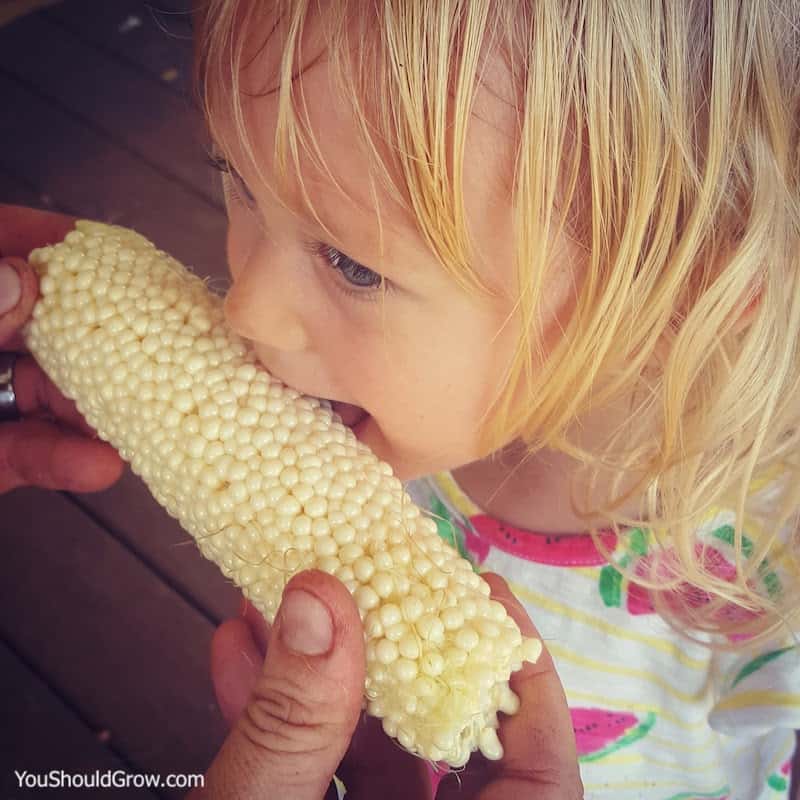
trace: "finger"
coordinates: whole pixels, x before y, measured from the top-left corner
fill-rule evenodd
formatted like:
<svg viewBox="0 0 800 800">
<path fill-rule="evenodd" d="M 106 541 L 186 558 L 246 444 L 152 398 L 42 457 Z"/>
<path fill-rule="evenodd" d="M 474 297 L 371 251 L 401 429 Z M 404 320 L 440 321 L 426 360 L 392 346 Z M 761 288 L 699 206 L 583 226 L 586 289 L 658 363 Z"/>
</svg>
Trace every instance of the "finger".
<svg viewBox="0 0 800 800">
<path fill-rule="evenodd" d="M 38 413 L 51 416 L 83 433 L 96 437 L 96 431 L 85 419 L 78 409 L 74 401 L 65 397 L 31 356 L 20 356 L 15 363 L 13 385 L 19 411 L 24 418 Z"/>
<path fill-rule="evenodd" d="M 262 668 L 263 657 L 246 621 L 242 619 L 232 619 L 222 623 L 213 634 L 211 645 L 211 677 L 218 705 L 222 714 L 229 726 L 233 725 L 244 709 L 257 681 Z"/>
<path fill-rule="evenodd" d="M 81 492 L 92 492 L 107 488 L 118 480 L 124 467 L 122 459 L 110 445 L 63 430 L 53 423 L 34 419 L 15 422 L 0 423 L 0 493 L 22 486 L 30 485 L 45 488 Z"/>
<path fill-rule="evenodd" d="M 263 661 L 266 655 L 268 642 L 270 637 L 271 627 L 257 608 L 244 597 L 241 604 L 240 613 L 244 621 L 248 626 L 252 636 L 260 653 L 260 661 Z"/>
<path fill-rule="evenodd" d="M 505 580 L 500 576 L 494 573 L 484 573 L 480 576 L 490 585 L 492 598 L 502 603 L 508 613 L 516 622 L 523 636 L 538 638 L 541 642 L 541 635 L 519 600 L 513 593 Z M 554 665 L 547 649 L 543 646 L 542 652 L 536 662 L 523 662 L 523 669 L 513 675 L 526 674 L 535 674 L 539 672 L 554 672 Z"/>
<path fill-rule="evenodd" d="M 379 719 L 362 714 L 349 750 L 337 773 L 347 787 L 347 800 L 372 800 L 377 797 L 383 800 L 405 800 L 410 797 L 416 800 L 428 800 L 433 796 L 429 770 L 426 762 L 402 749 L 399 744 L 384 733 Z"/>
<path fill-rule="evenodd" d="M 259 631 L 259 636 L 268 636 L 270 627 L 261 614 L 244 598 L 241 611 L 246 618 L 225 621 L 215 632 L 211 645 L 211 663 L 212 681 L 219 707 L 229 726 L 233 725 L 245 707 L 258 678 L 266 649 L 266 641 L 261 645 L 254 633 L 254 628 Z M 338 796 L 335 785 L 331 783 L 323 800 L 337 800 Z"/>
<path fill-rule="evenodd" d="M 0 263 L 0 346 L 4 349 L 26 352 L 26 348 L 19 330 L 29 319 L 39 294 L 38 279 L 34 270 L 21 258 L 4 258 Z"/>
<path fill-rule="evenodd" d="M 501 725 L 498 733 L 505 752 L 501 761 L 489 761 L 478 754 L 474 755 L 461 775 L 449 775 L 442 780 L 436 800 L 451 800 L 478 797 L 482 800 L 505 800 L 511 796 L 519 800 L 570 800 L 584 796 L 577 761 L 574 732 L 564 691 L 549 652 L 544 647 L 536 663 L 525 662 L 520 670 L 512 674 L 509 684 L 520 699 L 520 710 L 511 717 L 500 713 Z M 502 603 L 517 623 L 523 635 L 542 638 L 520 603 L 500 576 L 488 573 L 482 575 L 492 588 L 492 597 Z"/>
<path fill-rule="evenodd" d="M 74 226 L 77 217 L 27 207 L 4 204 L 0 204 L 0 256 L 17 256 L 26 259 L 32 249 L 61 241 Z"/>
<path fill-rule="evenodd" d="M 264 662 L 247 705 L 206 774 L 205 789 L 199 796 L 234 796 L 238 798 L 290 797 L 294 800 L 319 800 L 324 797 L 333 775 L 348 746 L 360 712 L 365 675 L 365 655 L 362 624 L 356 604 L 342 583 L 328 574 L 315 570 L 297 574 L 287 585 L 273 628 Z"/>
<path fill-rule="evenodd" d="M 423 800 L 430 797 L 430 788 L 427 770 L 424 762 L 404 750 L 384 733 L 379 720 L 362 713 L 346 756 L 335 772 L 347 785 L 347 795 L 350 800 L 379 797 L 388 800 L 397 797 L 404 800 L 408 797 Z M 254 605 L 243 597 L 241 608 L 243 620 L 249 628 L 249 641 L 253 642 L 261 656 L 261 661 L 266 654 L 271 627 Z M 249 669 L 249 665 L 241 665 L 243 678 Z M 243 703 L 234 711 L 237 717 L 245 703 Z M 403 776 L 398 782 L 398 775 Z"/>
<path fill-rule="evenodd" d="M 577 771 L 577 754 L 573 727 L 564 691 L 550 654 L 543 641 L 542 652 L 535 663 L 525 662 L 520 670 L 512 674 L 509 683 L 520 699 L 523 712 L 504 718 L 501 730 L 501 741 L 504 747 L 503 769 L 507 771 L 523 770 L 531 764 L 531 753 L 533 749 L 541 755 L 538 771 L 544 779 L 550 771 L 559 775 Z M 493 596 L 502 603 L 517 623 L 523 635 L 537 637 L 541 642 L 541 636 L 519 600 L 500 576 L 489 573 L 486 577 L 491 587 Z"/>
</svg>

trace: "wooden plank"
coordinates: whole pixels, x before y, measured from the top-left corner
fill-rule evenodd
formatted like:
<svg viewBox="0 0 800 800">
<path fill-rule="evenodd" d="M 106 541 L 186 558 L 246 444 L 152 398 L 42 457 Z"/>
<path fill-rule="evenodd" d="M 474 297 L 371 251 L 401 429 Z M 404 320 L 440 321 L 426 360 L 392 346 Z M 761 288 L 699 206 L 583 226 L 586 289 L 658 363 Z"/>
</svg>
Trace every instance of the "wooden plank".
<svg viewBox="0 0 800 800">
<path fill-rule="evenodd" d="M 4 556 L 0 561 L 0 633 L 95 729 L 108 729 L 113 746 L 141 771 L 161 773 L 203 773 L 225 736 L 225 726 L 214 700 L 209 674 L 208 653 L 214 626 L 170 587 L 158 579 L 139 559 L 58 493 L 24 487 L 2 496 Z"/>
<path fill-rule="evenodd" d="M 0 7 L 0 26 L 6 25 L 22 15 L 28 14 L 43 7 L 60 2 L 60 0 L 5 0 Z"/>
<path fill-rule="evenodd" d="M 112 3 L 93 0 L 67 0 L 59 5 L 42 13 L 43 17 L 62 26 L 95 48 L 112 53 L 134 65 L 158 80 L 163 80 L 176 92 L 187 93 L 190 81 L 191 37 L 190 0 L 158 0 L 152 3 L 141 0 L 116 0 Z"/>
<path fill-rule="evenodd" d="M 131 771 L 131 765 L 118 757 L 105 742 L 105 732 L 93 730 L 57 695 L 4 643 L 0 641 L 0 689 L 3 699 L 3 724 L 0 728 L 0 797 L 15 798 L 31 794 L 32 789 L 21 789 L 16 773 L 26 771 L 33 776 L 44 776 L 52 770 L 62 770 L 69 776 L 93 776 L 96 770 L 103 773 L 119 770 L 124 773 Z M 115 798 L 154 798 L 159 796 L 149 790 L 123 786 L 113 789 Z"/>
<path fill-rule="evenodd" d="M 154 167 L 119 147 L 117 143 L 34 95 L 5 74 L 0 74 L 0 93 L 6 108 L 14 108 L 14 129 L 2 125 L 4 146 L 0 152 L 0 168 L 53 198 L 54 205 L 74 209 L 83 216 L 134 228 L 155 241 L 157 245 L 193 267 L 199 275 L 214 276 L 213 287 L 229 286 L 224 247 L 226 227 L 224 215 L 181 184 L 167 179 Z M 153 137 L 158 138 L 161 128 L 167 121 L 154 124 Z"/>
<path fill-rule="evenodd" d="M 237 614 L 242 596 L 241 592 L 223 576 L 218 567 L 203 557 L 190 535 L 155 501 L 142 480 L 127 467 L 122 477 L 115 485 L 104 491 L 90 494 L 72 495 L 72 500 L 144 560 L 178 591 L 187 598 L 211 620 L 218 623 Z"/>
<path fill-rule="evenodd" d="M 12 175 L 0 169 L 0 198 L 2 202 L 11 204 L 32 206 L 42 208 L 48 207 L 47 206 L 41 195 L 37 194 L 34 187 L 23 183 Z"/>
<path fill-rule="evenodd" d="M 222 215 L 224 204 L 218 173 L 207 164 L 206 139 L 201 114 L 191 106 L 190 99 L 173 92 L 159 80 L 155 80 L 136 66 L 86 44 L 69 30 L 49 22 L 44 14 L 33 14 L 0 31 L 0 69 L 30 88 L 51 107 L 59 108 L 73 118 L 77 115 L 95 130 L 112 139 L 122 147 L 158 169 L 163 175 L 195 192 Z M 104 4 L 108 8 L 116 4 Z"/>
<path fill-rule="evenodd" d="M 53 110 L 48 101 L 16 85 L 21 129 L 32 128 L 36 141 L 20 146 L 8 135 L 0 160 L 13 153 L 14 161 L 5 165 L 7 171 L 26 170 L 24 192 L 1 195 L 10 202 L 42 204 L 70 213 L 98 218 L 136 228 L 193 267 L 201 275 L 215 275 L 212 286 L 221 287 L 227 284 L 224 254 L 225 215 L 162 174 L 161 170 L 141 161 L 113 143 L 118 131 L 109 139 L 95 133 L 66 111 Z M 99 521 L 115 529 L 116 535 L 143 556 L 171 584 L 195 601 L 211 618 L 218 620 L 236 612 L 240 595 L 199 554 L 175 521 L 159 508 L 136 477 L 128 472 L 122 482 L 107 492 L 75 498 L 87 511 L 93 511 Z M 183 159 L 184 168 L 203 164 L 198 148 L 166 135 L 161 127 L 142 125 L 138 146 L 164 162 Z M 116 65 L 103 62 L 93 68 L 99 74 L 116 68 L 117 89 L 108 83 L 107 95 L 129 96 L 133 80 L 142 104 L 153 83 L 120 71 Z M 162 91 L 153 93 L 153 117 L 164 119 L 180 115 L 174 98 Z M 14 26 L 19 34 L 20 56 L 28 50 L 38 28 L 23 21 Z M 80 51 L 62 50 L 63 63 L 80 63 L 88 76 L 91 59 Z M 76 165 L 93 159 L 100 169 L 80 175 Z M 125 126 L 112 115 L 100 121 L 118 129 Z M 68 91 L 70 79 L 64 85 L 50 84 L 49 91 Z M 102 213 L 112 202 L 120 213 Z M 117 175 L 119 184 L 109 183 L 104 176 Z M 117 105 L 114 113 L 122 114 L 125 108 Z M 49 203 L 35 202 L 36 195 Z M 91 103 L 83 110 L 91 113 Z M 57 38 L 48 43 L 55 47 Z M 218 253 L 211 263 L 211 253 Z M 166 111 L 161 106 L 172 104 Z"/>
</svg>

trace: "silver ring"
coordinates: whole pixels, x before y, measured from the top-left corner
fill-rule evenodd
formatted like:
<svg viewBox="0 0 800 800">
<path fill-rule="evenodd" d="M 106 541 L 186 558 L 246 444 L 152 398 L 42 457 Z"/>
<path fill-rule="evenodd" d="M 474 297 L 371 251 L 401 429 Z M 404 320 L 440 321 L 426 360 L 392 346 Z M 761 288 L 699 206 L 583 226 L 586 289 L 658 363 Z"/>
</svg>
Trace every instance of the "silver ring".
<svg viewBox="0 0 800 800">
<path fill-rule="evenodd" d="M 17 403 L 13 384 L 15 363 L 20 353 L 8 351 L 0 351 L 0 422 L 19 420 L 21 417 Z"/>
</svg>

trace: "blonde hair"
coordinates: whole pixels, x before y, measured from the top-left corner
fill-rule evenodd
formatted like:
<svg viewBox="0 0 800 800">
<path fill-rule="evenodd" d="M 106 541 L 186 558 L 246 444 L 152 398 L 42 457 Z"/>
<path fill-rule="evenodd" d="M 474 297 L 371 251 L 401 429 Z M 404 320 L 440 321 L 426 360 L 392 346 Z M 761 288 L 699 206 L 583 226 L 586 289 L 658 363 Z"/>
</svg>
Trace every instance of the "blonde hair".
<svg viewBox="0 0 800 800">
<path fill-rule="evenodd" d="M 646 527 L 656 559 L 643 575 L 616 565 L 629 579 L 652 589 L 657 611 L 676 628 L 706 632 L 697 639 L 724 649 L 734 634 L 756 643 L 797 626 L 800 593 L 796 552 L 800 514 L 800 357 L 800 248 L 798 242 L 800 15 L 792 0 L 677 0 L 666 4 L 616 0 L 316 0 L 206 0 L 196 11 L 195 87 L 213 138 L 222 139 L 218 118 L 233 123 L 238 141 L 258 172 L 242 111 L 239 75 L 255 39 L 274 51 L 276 74 L 264 77 L 279 99 L 275 156 L 280 175 L 299 179 L 302 158 L 326 170 L 294 79 L 303 72 L 303 32 L 310 13 L 324 20 L 325 53 L 351 106 L 372 161 L 370 173 L 410 212 L 443 269 L 468 292 L 492 293 L 473 268 L 461 188 L 466 133 L 487 52 L 499 53 L 506 62 L 518 123 L 511 194 L 516 240 L 517 315 L 522 329 L 513 358 L 483 422 L 482 451 L 487 455 L 520 438 L 531 454 L 546 446 L 578 458 L 594 483 L 606 471 L 617 495 L 580 513 L 601 516 L 624 538 L 631 528 Z M 553 241 L 565 234 L 581 249 L 585 262 L 574 311 L 554 349 L 545 353 L 537 322 Z M 633 396 L 626 423 L 599 452 L 586 452 L 569 439 L 571 424 L 592 408 Z M 696 535 L 713 507 L 731 508 L 729 543 L 735 554 L 736 576 L 716 576 Z M 631 496 L 642 496 L 639 518 L 625 518 L 618 510 Z M 755 490 L 772 478 L 773 492 L 753 510 Z M 625 492 L 618 488 L 631 474 L 640 480 Z M 592 528 L 596 543 L 610 561 L 613 557 Z M 745 621 L 730 612 L 731 607 L 745 610 Z"/>
</svg>

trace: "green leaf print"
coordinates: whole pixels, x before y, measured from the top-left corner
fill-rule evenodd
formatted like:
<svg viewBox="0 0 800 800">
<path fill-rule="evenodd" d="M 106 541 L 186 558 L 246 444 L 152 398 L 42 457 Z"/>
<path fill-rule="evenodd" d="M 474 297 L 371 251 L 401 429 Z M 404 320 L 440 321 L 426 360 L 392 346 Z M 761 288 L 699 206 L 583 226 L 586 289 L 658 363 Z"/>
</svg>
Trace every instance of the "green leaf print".
<svg viewBox="0 0 800 800">
<path fill-rule="evenodd" d="M 770 597 L 773 598 L 780 593 L 782 588 L 780 580 L 776 573 L 770 569 L 768 562 L 765 558 L 758 567 L 759 573 Z M 729 525 L 724 525 L 713 531 L 713 536 L 733 547 L 735 543 L 735 530 L 733 526 Z M 753 542 L 743 533 L 741 541 L 742 554 L 747 558 L 751 557 L 753 550 Z"/>
<path fill-rule="evenodd" d="M 647 529 L 637 528 L 629 531 L 628 536 L 629 549 L 634 555 L 643 556 L 647 554 L 649 545 L 649 537 L 650 533 Z"/>
<path fill-rule="evenodd" d="M 735 530 L 733 526 L 725 525 L 714 530 L 712 535 L 716 538 L 734 547 L 735 539 Z M 744 533 L 742 536 L 742 553 L 746 558 L 750 558 L 753 548 L 753 543 Z"/>
<path fill-rule="evenodd" d="M 771 571 L 766 574 L 762 574 L 762 577 L 770 597 L 773 598 L 780 592 L 781 588 L 780 580 L 774 571 Z M 763 562 L 758 572 L 763 573 L 766 563 L 767 562 Z"/>
<path fill-rule="evenodd" d="M 760 668 L 765 664 L 773 660 L 783 654 L 794 649 L 793 645 L 782 649 L 765 653 L 749 662 L 741 669 L 732 683 L 730 688 L 733 688 L 742 680 Z"/>
<path fill-rule="evenodd" d="M 599 591 L 606 607 L 620 607 L 621 603 L 623 576 L 613 565 L 607 565 L 600 570 L 599 585 Z M 630 562 L 630 557 L 626 554 L 620 561 L 620 565 L 623 569 L 627 567 Z"/>
<path fill-rule="evenodd" d="M 446 542 L 456 549 L 462 557 L 469 561 L 476 570 L 476 565 L 472 555 L 465 546 L 464 539 L 459 527 L 454 523 L 447 508 L 441 502 L 438 498 L 433 497 L 430 510 L 435 515 L 435 519 L 438 535 Z"/>
<path fill-rule="evenodd" d="M 668 800 L 728 800 L 730 792 L 730 786 L 726 786 L 719 790 L 714 792 L 686 792 L 671 796 Z"/>
<path fill-rule="evenodd" d="M 623 575 L 612 566 L 608 565 L 601 569 L 599 583 L 599 591 L 606 607 L 620 607 L 621 603 L 621 587 Z"/>
<path fill-rule="evenodd" d="M 776 774 L 772 774 L 768 779 L 767 783 L 770 788 L 776 791 L 782 792 L 788 790 L 789 785 L 785 778 Z"/>
</svg>

